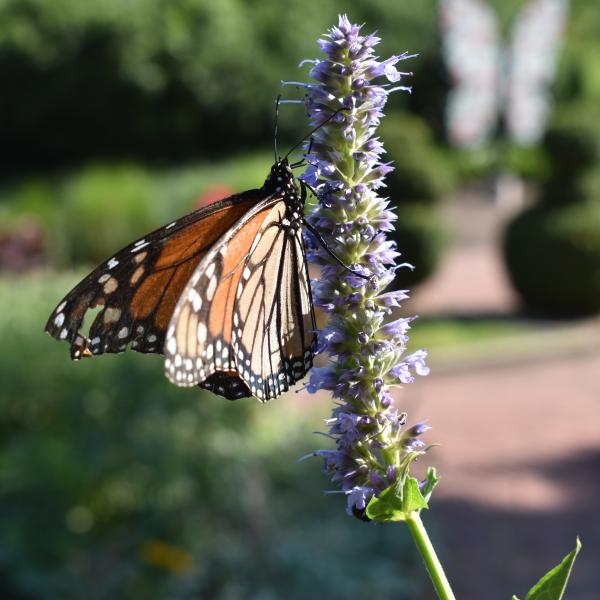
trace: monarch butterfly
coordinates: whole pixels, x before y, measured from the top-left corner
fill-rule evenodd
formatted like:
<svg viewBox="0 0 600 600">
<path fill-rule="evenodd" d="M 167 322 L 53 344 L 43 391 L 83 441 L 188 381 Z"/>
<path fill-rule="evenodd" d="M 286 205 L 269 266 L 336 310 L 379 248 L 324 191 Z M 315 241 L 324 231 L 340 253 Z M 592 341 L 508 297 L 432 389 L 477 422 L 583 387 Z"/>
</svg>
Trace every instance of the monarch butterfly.
<svg viewBox="0 0 600 600">
<path fill-rule="evenodd" d="M 302 230 L 306 186 L 300 181 L 300 193 L 287 158 L 276 160 L 263 186 L 225 199 L 191 213 L 137 240 L 100 265 L 65 296 L 52 313 L 46 325 L 46 331 L 55 338 L 69 342 L 72 360 L 104 353 L 120 353 L 128 347 L 143 353 L 164 353 L 165 375 L 177 386 L 199 386 L 231 400 L 254 395 L 263 402 L 276 397 L 302 378 L 312 366 L 316 343 L 316 327 Z M 87 310 L 100 307 L 87 335 L 80 331 Z"/>
</svg>

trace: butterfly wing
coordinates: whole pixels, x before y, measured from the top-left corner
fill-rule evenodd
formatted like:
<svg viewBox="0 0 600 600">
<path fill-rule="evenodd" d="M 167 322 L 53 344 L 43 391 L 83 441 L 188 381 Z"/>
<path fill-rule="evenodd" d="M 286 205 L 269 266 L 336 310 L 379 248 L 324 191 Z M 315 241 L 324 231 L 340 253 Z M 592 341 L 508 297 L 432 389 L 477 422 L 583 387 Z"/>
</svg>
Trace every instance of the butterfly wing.
<svg viewBox="0 0 600 600">
<path fill-rule="evenodd" d="M 167 326 L 182 292 L 203 256 L 207 254 L 214 243 L 262 199 L 260 190 L 250 190 L 194 212 L 149 234 L 126 247 L 96 269 L 77 285 L 58 305 L 52 313 L 46 325 L 46 331 L 58 340 L 66 340 L 70 345 L 72 359 L 99 354 L 122 352 L 130 344 L 133 349 L 147 353 L 162 353 Z M 81 331 L 87 310 L 99 309 L 87 334 Z"/>
<path fill-rule="evenodd" d="M 565 25 L 568 8 L 566 0 L 535 0 L 524 7 L 515 25 L 509 56 L 510 68 L 506 112 L 506 121 L 510 137 L 522 146 L 537 143 L 543 134 L 550 111 L 550 99 L 549 86 L 554 76 L 557 56 Z"/>
<path fill-rule="evenodd" d="M 497 124 L 498 116 L 498 106 L 502 76 L 501 47 L 496 17 L 489 6 L 480 0 L 440 0 L 439 17 L 444 58 L 451 78 L 453 87 L 448 98 L 446 118 L 449 139 L 456 146 L 467 148 L 480 146 L 488 139 Z"/>
<path fill-rule="evenodd" d="M 165 346 L 165 369 L 167 377 L 178 385 L 200 385 L 230 399 L 253 395 L 264 401 L 278 396 L 303 377 L 311 366 L 316 338 L 316 329 L 303 241 L 300 229 L 290 227 L 286 217 L 286 204 L 283 198 L 275 196 L 267 199 L 251 211 L 202 259 L 184 291 L 173 315 Z"/>
</svg>

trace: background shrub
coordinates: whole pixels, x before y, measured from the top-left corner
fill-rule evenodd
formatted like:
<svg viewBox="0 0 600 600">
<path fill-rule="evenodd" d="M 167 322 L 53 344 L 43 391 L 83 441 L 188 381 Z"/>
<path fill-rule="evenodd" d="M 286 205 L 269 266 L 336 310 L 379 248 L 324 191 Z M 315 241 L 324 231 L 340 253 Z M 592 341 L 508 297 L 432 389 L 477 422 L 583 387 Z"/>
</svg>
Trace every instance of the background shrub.
<svg viewBox="0 0 600 600">
<path fill-rule="evenodd" d="M 416 203 L 407 203 L 399 206 L 395 211 L 398 217 L 395 226 L 395 230 L 389 235 L 397 244 L 399 252 L 401 252 L 401 262 L 407 262 L 414 266 L 414 270 L 403 268 L 398 270 L 393 285 L 395 289 L 411 288 L 429 278 L 435 271 L 449 240 L 449 235 L 447 227 L 440 219 L 433 215 L 431 209 Z"/>
<path fill-rule="evenodd" d="M 452 168 L 442 153 L 434 143 L 433 136 L 428 124 L 418 116 L 405 113 L 393 113 L 382 122 L 381 135 L 387 151 L 387 158 L 393 162 L 394 170 L 386 178 L 386 189 L 398 218 L 390 236 L 397 244 L 403 260 L 413 265 L 415 270 L 400 269 L 393 284 L 397 288 L 411 287 L 425 280 L 434 273 L 449 237 L 447 228 L 437 213 L 437 206 L 442 195 L 452 187 L 454 180 Z"/>
<path fill-rule="evenodd" d="M 543 189 L 538 204 L 517 216 L 507 227 L 504 242 L 505 259 L 512 282 L 527 306 L 538 311 L 572 315 L 591 313 L 600 310 L 600 184 L 599 173 L 593 167 L 600 157 L 600 125 L 594 111 L 582 109 L 558 116 L 545 138 L 544 147 L 550 160 L 551 174 Z"/>
<path fill-rule="evenodd" d="M 182 390 L 169 384 L 163 376 L 160 357 L 131 353 L 72 363 L 65 346 L 42 334 L 42 327 L 53 305 L 84 273 L 52 274 L 0 279 L 0 312 L 11 317 L 0 319 L 0 338 L 11 341 L 0 349 L 0 539 L 0 598 L 80 599 L 82 595 L 93 598 L 147 598 L 171 600 L 194 598 L 307 598 L 315 595 L 335 599 L 374 594 L 379 598 L 408 600 L 415 597 L 415 566 L 408 536 L 399 538 L 396 528 L 369 528 L 344 515 L 342 498 L 321 493 L 328 484 L 318 460 L 296 461 L 323 443 L 311 433 L 331 409 L 328 402 L 303 406 L 294 394 L 263 407 L 255 401 L 229 402 L 198 389 Z"/>
<path fill-rule="evenodd" d="M 437 203 L 441 196 L 452 188 L 454 183 L 454 175 L 451 163 L 436 144 L 429 126 L 426 121 L 416 115 L 405 112 L 394 112 L 386 117 L 382 122 L 380 133 L 386 149 L 386 157 L 394 162 L 394 170 L 386 178 L 387 193 L 399 204 L 407 202 L 431 205 Z"/>
<path fill-rule="evenodd" d="M 158 0 L 109 1 L 99 0 L 6 0 L 0 4 L 0 77 L 3 89 L 0 99 L 0 138 L 11 151 L 0 170 L 28 169 L 76 163 L 87 158 L 135 157 L 172 162 L 195 156 L 206 156 L 272 145 L 274 104 L 282 80 L 304 79 L 308 68 L 296 69 L 300 60 L 318 55 L 314 34 L 327 30 L 344 6 L 288 0 L 283 11 L 280 0 L 243 1 L 239 0 L 180 0 L 171 3 Z M 381 26 L 384 42 L 382 54 L 417 47 L 422 54 L 434 41 L 435 21 L 434 0 L 409 0 L 400 4 L 382 0 L 355 0 L 347 5 L 356 21 L 367 21 Z M 295 107 L 285 107 L 281 115 L 282 148 L 285 140 L 297 140 L 306 128 L 303 111 Z M 302 97 L 300 89 L 286 88 L 286 97 Z M 409 100 L 398 97 L 397 104 Z"/>
<path fill-rule="evenodd" d="M 585 314 L 600 310 L 600 201 L 596 200 L 548 207 L 540 205 L 526 211 L 510 223 L 506 231 L 504 246 L 505 259 L 512 282 L 528 307 L 542 312 L 569 315 Z"/>
</svg>

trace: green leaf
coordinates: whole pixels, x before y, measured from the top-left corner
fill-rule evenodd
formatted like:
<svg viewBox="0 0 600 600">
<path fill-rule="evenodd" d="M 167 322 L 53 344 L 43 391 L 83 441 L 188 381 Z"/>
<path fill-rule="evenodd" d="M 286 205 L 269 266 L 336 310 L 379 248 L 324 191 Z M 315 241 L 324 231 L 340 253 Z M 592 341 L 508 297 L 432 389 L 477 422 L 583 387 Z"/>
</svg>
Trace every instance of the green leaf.
<svg viewBox="0 0 600 600">
<path fill-rule="evenodd" d="M 424 508 L 428 508 L 428 505 L 419 488 L 419 483 L 414 477 L 407 477 L 402 485 L 400 481 L 381 492 L 378 497 L 373 497 L 368 504 L 366 508 L 366 514 L 371 520 L 378 521 L 404 521 L 411 512 L 419 511 Z"/>
<path fill-rule="evenodd" d="M 403 505 L 402 499 L 403 491 L 400 486 L 395 484 L 387 488 L 376 497 L 372 497 L 366 508 L 366 514 L 371 520 L 378 521 L 401 521 L 405 520 L 405 515 L 402 509 Z"/>
<path fill-rule="evenodd" d="M 526 596 L 525 600 L 562 600 L 572 569 L 575 560 L 581 548 L 581 542 L 577 537 L 575 549 L 565 557 L 561 563 L 546 574 L 533 586 Z"/>
<path fill-rule="evenodd" d="M 513 595 L 512 599 L 510 600 L 520 600 L 515 596 Z"/>
<path fill-rule="evenodd" d="M 409 512 L 419 511 L 424 508 L 427 509 L 428 505 L 420 490 L 418 481 L 412 477 L 408 477 L 404 485 L 402 504 L 404 512 L 408 514 Z"/>
</svg>

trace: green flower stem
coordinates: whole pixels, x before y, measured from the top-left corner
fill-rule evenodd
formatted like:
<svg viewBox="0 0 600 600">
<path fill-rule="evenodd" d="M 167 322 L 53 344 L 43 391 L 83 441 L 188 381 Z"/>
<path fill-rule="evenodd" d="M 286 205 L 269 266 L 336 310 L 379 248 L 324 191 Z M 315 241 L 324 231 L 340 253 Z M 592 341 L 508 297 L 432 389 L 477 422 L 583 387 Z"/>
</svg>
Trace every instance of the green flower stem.
<svg viewBox="0 0 600 600">
<path fill-rule="evenodd" d="M 456 600 L 444 572 L 422 522 L 419 513 L 413 511 L 409 515 L 406 521 L 417 548 L 423 559 L 435 589 L 440 600 Z"/>
</svg>

